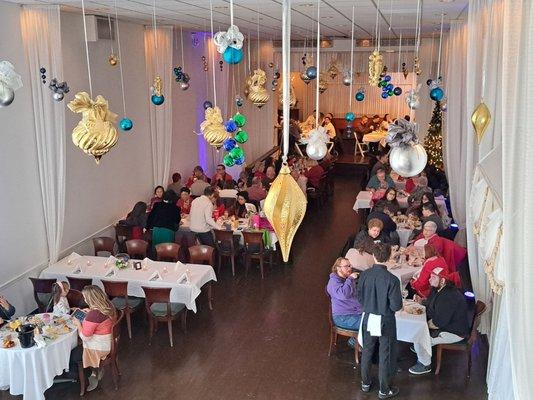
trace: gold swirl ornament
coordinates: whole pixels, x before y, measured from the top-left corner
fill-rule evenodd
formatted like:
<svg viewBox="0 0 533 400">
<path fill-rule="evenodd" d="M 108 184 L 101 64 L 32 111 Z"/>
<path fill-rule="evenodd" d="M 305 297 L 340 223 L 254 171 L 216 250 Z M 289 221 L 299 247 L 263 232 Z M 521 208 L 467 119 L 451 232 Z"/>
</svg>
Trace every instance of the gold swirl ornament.
<svg viewBox="0 0 533 400">
<path fill-rule="evenodd" d="M 267 90 L 264 86 L 266 83 L 266 73 L 261 69 L 256 69 L 252 75 L 247 78 L 246 82 L 246 86 L 245 93 L 250 101 L 256 106 L 260 108 L 267 103 L 270 97 Z"/>
<path fill-rule="evenodd" d="M 321 94 L 325 92 L 326 91 L 328 87 L 328 83 L 327 74 L 323 72 L 321 72 L 319 76 L 319 91 Z"/>
<path fill-rule="evenodd" d="M 231 136 L 224 128 L 222 115 L 219 107 L 215 107 L 213 108 L 207 108 L 205 111 L 205 120 L 201 123 L 200 128 L 205 140 L 212 146 L 216 148 L 220 148 L 225 140 Z"/>
<path fill-rule="evenodd" d="M 68 104 L 68 108 L 75 113 L 82 113 L 82 119 L 72 131 L 72 139 L 74 144 L 87 154 L 92 155 L 98 165 L 102 156 L 106 154 L 118 141 L 118 136 L 117 131 L 114 125 L 117 119 L 117 115 L 108 110 L 108 101 L 99 94 L 94 102 L 86 92 L 78 92 L 72 101 Z"/>
<path fill-rule="evenodd" d="M 304 194 L 292 176 L 287 165 L 283 165 L 279 174 L 271 185 L 271 187 L 265 200 L 264 211 L 278 238 L 284 262 L 288 262 L 292 242 L 297 231 L 306 213 L 307 200 Z"/>
<path fill-rule="evenodd" d="M 380 75 L 383 70 L 383 59 L 380 53 L 375 49 L 369 57 L 369 84 L 372 86 L 378 86 L 380 79 Z"/>
<path fill-rule="evenodd" d="M 489 108 L 482 101 L 475 109 L 471 117 L 471 120 L 477 139 L 478 146 L 479 145 L 490 123 L 491 119 L 491 114 Z"/>
</svg>

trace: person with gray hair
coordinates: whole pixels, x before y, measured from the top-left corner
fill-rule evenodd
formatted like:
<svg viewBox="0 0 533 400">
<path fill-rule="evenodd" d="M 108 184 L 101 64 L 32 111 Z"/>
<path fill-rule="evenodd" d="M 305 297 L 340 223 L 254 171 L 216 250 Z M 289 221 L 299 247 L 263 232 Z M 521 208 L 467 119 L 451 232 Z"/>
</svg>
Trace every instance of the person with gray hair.
<svg viewBox="0 0 533 400">
<path fill-rule="evenodd" d="M 420 176 L 417 181 L 417 185 L 411 194 L 408 198 L 408 203 L 409 207 L 419 207 L 422 203 L 422 197 L 428 193 L 432 193 L 432 189 L 428 185 L 428 179 L 424 176 Z"/>
</svg>

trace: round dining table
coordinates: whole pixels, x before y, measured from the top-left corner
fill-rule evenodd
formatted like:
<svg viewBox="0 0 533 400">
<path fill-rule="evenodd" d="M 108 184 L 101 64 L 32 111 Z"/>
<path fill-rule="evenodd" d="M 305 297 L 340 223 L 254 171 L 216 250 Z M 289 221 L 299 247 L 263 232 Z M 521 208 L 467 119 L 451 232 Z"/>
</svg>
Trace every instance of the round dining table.
<svg viewBox="0 0 533 400">
<path fill-rule="evenodd" d="M 6 324 L 0 330 L 0 346 L 9 334 L 16 345 L 10 348 L 0 347 L 0 390 L 9 390 L 10 395 L 22 395 L 25 400 L 40 400 L 45 399 L 44 392 L 53 385 L 54 378 L 68 369 L 71 350 L 77 346 L 78 340 L 77 331 L 71 323 L 70 316 L 65 316 L 70 332 L 62 334 L 53 339 L 45 339 L 42 347 L 36 344 L 29 348 L 21 347 L 16 333 L 10 331 Z M 43 314 L 39 314 L 33 317 L 42 318 Z"/>
</svg>

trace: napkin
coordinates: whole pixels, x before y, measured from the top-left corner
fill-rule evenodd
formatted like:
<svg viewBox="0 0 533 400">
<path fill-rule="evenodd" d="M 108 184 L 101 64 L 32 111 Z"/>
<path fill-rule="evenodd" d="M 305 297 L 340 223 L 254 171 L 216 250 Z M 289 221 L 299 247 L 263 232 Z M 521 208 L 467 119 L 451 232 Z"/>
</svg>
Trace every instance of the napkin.
<svg viewBox="0 0 533 400">
<path fill-rule="evenodd" d="M 82 256 L 75 252 L 74 252 L 67 258 L 71 261 L 73 261 L 77 259 L 82 257 Z"/>
<path fill-rule="evenodd" d="M 43 336 L 41 334 L 37 329 L 34 334 L 34 340 L 38 348 L 40 348 L 45 347 L 46 343 Z"/>
<path fill-rule="evenodd" d="M 180 284 L 190 284 L 190 278 L 187 272 L 185 272 L 178 278 L 177 283 Z"/>
<path fill-rule="evenodd" d="M 142 266 L 145 267 L 150 267 L 151 265 L 152 260 L 147 257 L 145 257 L 142 261 Z"/>
<path fill-rule="evenodd" d="M 112 267 L 109 271 L 105 276 L 107 278 L 113 277 L 116 276 L 117 272 L 118 272 L 116 268 L 117 267 Z"/>
<path fill-rule="evenodd" d="M 369 335 L 377 337 L 381 336 L 381 315 L 377 315 L 375 314 L 369 313 L 369 315 L 367 323 L 367 331 L 371 334 Z"/>
<path fill-rule="evenodd" d="M 175 264 L 174 268 L 174 272 L 178 272 L 178 270 L 185 267 L 185 265 L 179 261 Z"/>
<path fill-rule="evenodd" d="M 162 278 L 159 273 L 160 272 L 156 271 L 150 276 L 149 281 L 161 281 L 162 279 Z"/>
</svg>

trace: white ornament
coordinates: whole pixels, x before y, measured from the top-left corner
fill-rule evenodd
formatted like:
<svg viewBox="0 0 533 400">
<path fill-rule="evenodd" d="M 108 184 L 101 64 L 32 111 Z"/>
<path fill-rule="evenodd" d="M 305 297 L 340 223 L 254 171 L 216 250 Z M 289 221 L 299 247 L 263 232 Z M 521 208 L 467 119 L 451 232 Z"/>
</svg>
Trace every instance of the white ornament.
<svg viewBox="0 0 533 400">
<path fill-rule="evenodd" d="M 241 49 L 243 45 L 244 38 L 243 34 L 239 30 L 239 28 L 235 25 L 231 25 L 226 32 L 222 31 L 215 33 L 213 40 L 218 52 L 221 54 L 224 53 L 227 47 L 232 47 L 236 49 Z"/>
<path fill-rule="evenodd" d="M 307 137 L 301 139 L 301 143 L 307 144 L 306 148 L 306 152 L 309 158 L 316 160 L 320 160 L 326 156 L 327 152 L 327 144 L 329 141 L 329 137 L 325 128 L 321 126 L 319 126 L 310 131 Z"/>
<path fill-rule="evenodd" d="M 423 171 L 427 162 L 427 154 L 424 148 L 420 143 L 415 145 L 407 146 L 393 147 L 389 155 L 389 161 L 392 169 L 400 175 L 407 178 L 415 176 Z"/>
</svg>

